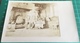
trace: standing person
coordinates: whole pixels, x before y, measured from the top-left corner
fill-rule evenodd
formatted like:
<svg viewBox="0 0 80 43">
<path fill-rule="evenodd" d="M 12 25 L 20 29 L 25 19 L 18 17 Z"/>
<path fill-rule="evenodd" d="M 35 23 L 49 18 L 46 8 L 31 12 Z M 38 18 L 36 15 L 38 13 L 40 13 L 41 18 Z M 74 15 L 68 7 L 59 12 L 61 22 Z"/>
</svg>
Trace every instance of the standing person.
<svg viewBox="0 0 80 43">
<path fill-rule="evenodd" d="M 35 24 L 33 23 L 36 21 L 38 14 L 38 12 L 34 9 L 33 9 L 26 15 L 28 16 L 28 20 L 29 24 L 28 23 L 29 28 L 33 28 Z"/>
</svg>

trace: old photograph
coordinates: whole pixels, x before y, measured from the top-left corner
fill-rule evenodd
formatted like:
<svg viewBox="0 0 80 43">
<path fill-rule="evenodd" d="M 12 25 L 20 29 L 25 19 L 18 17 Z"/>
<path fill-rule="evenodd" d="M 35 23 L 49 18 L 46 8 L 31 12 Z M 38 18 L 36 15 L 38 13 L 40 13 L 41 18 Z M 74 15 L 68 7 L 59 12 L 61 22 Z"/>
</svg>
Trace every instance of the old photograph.
<svg viewBox="0 0 80 43">
<path fill-rule="evenodd" d="M 3 29 L 1 40 L 1 42 L 78 42 L 79 40 L 77 28 L 75 17 L 73 6 L 72 1 L 32 1 L 24 0 L 26 1 L 20 0 L 9 0 L 5 16 L 5 19 Z"/>
<path fill-rule="evenodd" d="M 54 10 L 54 3 L 32 3 L 18 2 L 14 2 L 9 4 L 13 5 L 12 6 L 11 10 L 10 11 L 10 15 L 8 24 L 6 30 L 7 28 L 6 35 L 4 36 L 11 37 L 60 37 L 60 29 L 59 20 L 59 16 L 57 16 L 53 13 L 55 13 Z"/>
</svg>

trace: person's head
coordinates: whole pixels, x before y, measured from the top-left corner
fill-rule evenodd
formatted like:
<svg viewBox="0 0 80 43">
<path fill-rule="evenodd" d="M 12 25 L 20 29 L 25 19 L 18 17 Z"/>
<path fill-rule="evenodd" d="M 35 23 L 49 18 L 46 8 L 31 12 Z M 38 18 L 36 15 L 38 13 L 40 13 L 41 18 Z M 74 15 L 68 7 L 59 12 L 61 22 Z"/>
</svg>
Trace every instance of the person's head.
<svg viewBox="0 0 80 43">
<path fill-rule="evenodd" d="M 36 11 L 39 9 L 37 8 L 39 7 L 34 7 L 30 10 L 33 11 L 37 10 Z"/>
</svg>

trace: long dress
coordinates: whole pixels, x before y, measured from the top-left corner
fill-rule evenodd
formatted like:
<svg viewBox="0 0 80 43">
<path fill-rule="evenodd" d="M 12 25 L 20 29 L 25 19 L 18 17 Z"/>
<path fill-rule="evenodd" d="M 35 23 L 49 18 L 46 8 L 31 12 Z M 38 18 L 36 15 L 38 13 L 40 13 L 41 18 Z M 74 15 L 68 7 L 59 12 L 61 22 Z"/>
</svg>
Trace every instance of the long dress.
<svg viewBox="0 0 80 43">
<path fill-rule="evenodd" d="M 37 11 L 33 10 L 31 11 L 27 14 L 28 18 L 28 23 L 29 21 L 28 28 L 33 28 L 34 24 L 34 23 L 37 19 L 38 14 Z"/>
</svg>

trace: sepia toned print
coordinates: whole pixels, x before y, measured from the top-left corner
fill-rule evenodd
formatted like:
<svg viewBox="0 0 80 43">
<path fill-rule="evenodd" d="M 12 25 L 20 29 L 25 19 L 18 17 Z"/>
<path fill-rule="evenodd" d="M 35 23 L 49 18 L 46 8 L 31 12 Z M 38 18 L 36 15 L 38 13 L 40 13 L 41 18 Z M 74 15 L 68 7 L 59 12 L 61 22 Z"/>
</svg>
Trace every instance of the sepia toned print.
<svg viewBox="0 0 80 43">
<path fill-rule="evenodd" d="M 14 5 L 13 6 L 11 10 L 11 13 L 9 18 L 9 22 L 7 26 L 6 36 L 13 37 L 13 36 L 18 37 L 53 37 L 58 36 L 59 38 L 60 34 L 59 20 L 59 16 L 55 16 L 54 13 L 54 3 L 26 3 L 16 2 L 18 3 L 15 2 L 10 4 Z"/>
</svg>

